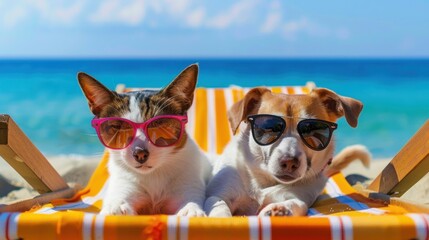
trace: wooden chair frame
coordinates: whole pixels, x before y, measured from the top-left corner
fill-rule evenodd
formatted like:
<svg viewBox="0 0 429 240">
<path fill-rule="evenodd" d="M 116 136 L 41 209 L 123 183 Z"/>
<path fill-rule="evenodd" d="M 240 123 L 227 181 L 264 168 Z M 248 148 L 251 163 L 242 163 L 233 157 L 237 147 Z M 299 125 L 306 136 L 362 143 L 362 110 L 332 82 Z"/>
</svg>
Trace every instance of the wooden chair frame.
<svg viewBox="0 0 429 240">
<path fill-rule="evenodd" d="M 37 191 L 42 195 L 29 199 L 6 205 L 0 205 L 0 212 L 19 211 L 24 211 L 29 209 L 33 206 L 39 204 L 41 205 L 49 202 L 54 199 L 72 197 L 78 189 L 70 188 L 64 180 L 52 166 L 49 162 L 30 140 L 22 131 L 9 115 L 4 114 L 0 114 L 0 156 L 13 168 Z"/>
</svg>

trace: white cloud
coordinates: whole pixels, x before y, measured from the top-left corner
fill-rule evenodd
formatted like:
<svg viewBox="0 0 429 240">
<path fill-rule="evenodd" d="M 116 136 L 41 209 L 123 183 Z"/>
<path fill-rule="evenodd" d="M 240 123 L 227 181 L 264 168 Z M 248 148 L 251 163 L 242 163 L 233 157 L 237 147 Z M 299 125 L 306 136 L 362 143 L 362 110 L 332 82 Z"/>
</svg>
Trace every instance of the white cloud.
<svg viewBox="0 0 429 240">
<path fill-rule="evenodd" d="M 86 4 L 85 0 L 65 1 L 57 1 L 53 2 L 46 0 L 26 0 L 26 5 L 30 10 L 40 16 L 43 20 L 48 22 L 52 24 L 70 24 L 76 21 L 83 10 Z"/>
<path fill-rule="evenodd" d="M 336 38 L 338 39 L 345 40 L 349 38 L 350 34 L 349 30 L 345 28 L 327 27 L 305 16 L 295 19 L 287 21 L 283 20 L 284 16 L 284 12 L 282 10 L 282 3 L 278 0 L 274 0 L 270 3 L 264 22 L 263 20 L 260 28 L 260 32 L 264 34 L 279 34 L 287 40 L 294 41 L 300 36 L 308 36 L 321 38 L 326 37 Z"/>
<path fill-rule="evenodd" d="M 4 13 L 1 20 L 2 20 L 3 26 L 8 29 L 14 28 L 14 27 L 26 18 L 27 13 L 27 9 L 21 6 L 16 6 L 18 7 L 14 7 Z"/>
<path fill-rule="evenodd" d="M 292 41 L 301 36 L 324 37 L 332 37 L 343 40 L 350 38 L 350 32 L 345 28 L 329 28 L 305 16 L 293 20 L 285 21 L 287 16 L 282 9 L 282 2 L 278 0 L 272 0 L 268 2 L 263 2 L 259 0 L 241 0 L 228 5 L 223 2 L 218 13 L 203 3 L 195 0 L 100 0 L 96 1 L 86 0 L 58 0 L 53 2 L 48 0 L 16 0 L 9 4 L 5 4 L 0 0 L 0 26 L 9 29 L 31 21 L 37 23 L 57 26 L 79 24 L 79 25 L 90 24 L 102 25 L 119 24 L 134 26 L 144 24 L 150 28 L 158 28 L 164 24 L 195 29 L 205 28 L 215 30 L 222 30 L 236 26 L 254 25 L 253 31 L 257 33 L 278 35 Z"/>
<path fill-rule="evenodd" d="M 209 20 L 207 25 L 208 27 L 212 27 L 218 29 L 224 29 L 234 24 L 243 23 L 247 19 L 250 14 L 249 13 L 253 10 L 256 5 L 257 1 L 249 1 L 243 0 L 239 2 L 238 2 L 232 6 L 229 10 L 227 10 L 223 13 L 216 16 L 210 20 Z"/>
<path fill-rule="evenodd" d="M 50 17 L 52 21 L 59 21 L 63 23 L 73 23 L 77 18 L 84 8 L 85 2 L 81 0 L 76 2 L 70 6 L 64 7 L 59 7 L 55 9 L 51 9 L 50 12 Z"/>
<path fill-rule="evenodd" d="M 190 0 L 164 0 L 163 2 L 163 6 L 164 6 L 170 14 L 178 16 L 182 16 L 184 14 L 188 13 L 192 4 L 192 1 Z M 158 0 L 153 0 L 156 1 L 160 1 Z"/>
<path fill-rule="evenodd" d="M 89 19 L 91 22 L 99 24 L 120 23 L 128 25 L 138 25 L 143 23 L 147 15 L 151 12 L 155 17 L 149 20 L 148 24 L 152 26 L 158 26 L 157 22 L 159 21 L 158 17 L 160 18 L 172 20 L 176 23 L 184 23 L 188 26 L 194 28 L 202 25 L 205 15 L 205 9 L 201 7 L 193 7 L 195 4 L 190 0 L 134 0 L 130 1 L 112 0 L 106 0 L 99 5 Z"/>
<path fill-rule="evenodd" d="M 302 19 L 291 21 L 290 21 L 284 24 L 282 32 L 284 36 L 288 39 L 294 39 L 298 33 L 303 31 L 307 31 L 309 27 L 309 23 L 307 19 L 305 18 L 300 18 Z"/>
<path fill-rule="evenodd" d="M 128 24 L 132 25 L 136 25 L 142 22 L 144 18 L 145 14 L 145 8 L 144 1 L 139 0 L 135 0 L 130 2 L 129 1 L 125 4 L 119 0 L 107 0 L 102 2 L 96 11 L 90 16 L 89 21 L 96 23 L 109 23 L 116 22 Z"/>
<path fill-rule="evenodd" d="M 305 35 L 315 37 L 332 37 L 340 38 L 340 36 L 344 38 L 348 36 L 348 32 L 344 29 L 338 31 L 334 29 L 330 29 L 305 17 L 302 17 L 299 19 L 287 22 L 283 26 L 281 31 L 284 37 L 289 40 L 295 40 L 300 35 Z"/>
<path fill-rule="evenodd" d="M 270 33 L 277 29 L 280 25 L 282 20 L 281 3 L 278 1 L 272 1 L 270 5 L 270 9 L 266 18 L 260 29 L 262 33 Z"/>
<path fill-rule="evenodd" d="M 144 2 L 140 0 L 135 0 L 135 1 L 129 4 L 124 6 L 118 11 L 117 10 L 118 18 L 119 20 L 125 23 L 127 23 L 131 25 L 137 25 L 142 22 L 145 16 L 145 9 Z"/>
<path fill-rule="evenodd" d="M 187 15 L 186 22 L 188 26 L 195 28 L 202 26 L 205 16 L 205 9 L 203 8 L 199 8 L 191 12 Z"/>
<path fill-rule="evenodd" d="M 61 1 L 49 2 L 46 0 L 18 0 L 8 6 L 6 10 L 0 12 L 1 16 L 0 18 L 2 25 L 8 28 L 13 28 L 26 21 L 41 21 L 42 23 L 57 24 L 71 24 L 76 20 L 83 10 L 85 5 L 85 0 L 79 0 L 71 2 L 67 1 Z"/>
</svg>

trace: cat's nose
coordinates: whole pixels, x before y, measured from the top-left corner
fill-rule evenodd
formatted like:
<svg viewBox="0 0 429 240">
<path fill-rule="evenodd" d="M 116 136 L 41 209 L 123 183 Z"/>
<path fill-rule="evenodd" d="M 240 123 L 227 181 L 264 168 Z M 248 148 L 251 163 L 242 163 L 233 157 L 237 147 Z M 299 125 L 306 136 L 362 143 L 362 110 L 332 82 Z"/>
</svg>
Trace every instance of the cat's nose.
<svg viewBox="0 0 429 240">
<path fill-rule="evenodd" d="M 148 150 L 139 147 L 135 147 L 132 153 L 132 154 L 134 158 L 138 163 L 142 164 L 148 160 L 149 154 Z"/>
</svg>

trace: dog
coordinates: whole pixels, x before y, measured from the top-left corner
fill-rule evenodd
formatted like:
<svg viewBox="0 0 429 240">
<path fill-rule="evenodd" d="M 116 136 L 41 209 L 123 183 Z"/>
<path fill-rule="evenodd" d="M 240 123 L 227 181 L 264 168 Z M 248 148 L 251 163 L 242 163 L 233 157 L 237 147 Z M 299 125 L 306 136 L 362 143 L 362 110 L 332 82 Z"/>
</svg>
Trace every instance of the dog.
<svg viewBox="0 0 429 240">
<path fill-rule="evenodd" d="M 205 197 L 205 187 L 211 175 L 211 167 L 207 158 L 194 141 L 186 134 L 185 127 L 187 120 L 187 111 L 191 107 L 197 81 L 198 65 L 194 64 L 186 68 L 166 87 L 158 91 L 154 90 L 146 90 L 124 93 L 119 93 L 109 90 L 94 78 L 84 73 L 78 73 L 78 80 L 82 90 L 88 101 L 89 107 L 95 117 L 91 122 L 100 140 L 109 150 L 108 171 L 110 175 L 107 190 L 100 213 L 104 215 L 170 214 L 176 214 L 180 216 L 205 216 L 203 209 Z"/>
<path fill-rule="evenodd" d="M 229 120 L 233 133 L 237 132 L 227 146 L 214 167 L 214 176 L 207 187 L 207 197 L 204 208 L 209 217 L 224 217 L 236 215 L 283 216 L 299 216 L 306 215 L 308 208 L 312 205 L 323 189 L 327 180 L 327 176 L 337 171 L 353 160 L 355 155 L 364 151 L 350 149 L 333 159 L 334 150 L 333 133 L 337 127 L 336 120 L 344 115 L 350 127 L 356 127 L 363 104 L 359 101 L 351 98 L 340 96 L 330 90 L 322 88 L 315 89 L 307 95 L 290 95 L 274 93 L 265 88 L 254 88 L 247 93 L 244 98 L 233 105 L 228 112 Z M 367 154 L 363 154 L 365 164 L 368 160 Z"/>
</svg>

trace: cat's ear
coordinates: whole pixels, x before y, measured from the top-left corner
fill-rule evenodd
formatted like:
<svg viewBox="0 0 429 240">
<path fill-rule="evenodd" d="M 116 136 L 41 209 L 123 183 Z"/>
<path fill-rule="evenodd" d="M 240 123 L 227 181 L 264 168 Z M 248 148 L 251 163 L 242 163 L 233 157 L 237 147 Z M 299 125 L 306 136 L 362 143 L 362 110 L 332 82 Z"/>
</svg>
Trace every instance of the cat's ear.
<svg viewBox="0 0 429 240">
<path fill-rule="evenodd" d="M 104 107 L 112 102 L 115 96 L 112 91 L 111 91 L 102 84 L 92 77 L 85 73 L 79 72 L 77 76 L 80 86 L 82 90 L 88 101 L 89 107 L 91 111 L 94 115 L 99 116 L 100 112 Z"/>
<path fill-rule="evenodd" d="M 198 64 L 192 64 L 184 70 L 165 88 L 160 92 L 165 95 L 169 98 L 178 103 L 181 107 L 183 111 L 187 111 L 191 107 L 194 97 L 194 93 L 196 86 L 198 74 Z"/>
</svg>

